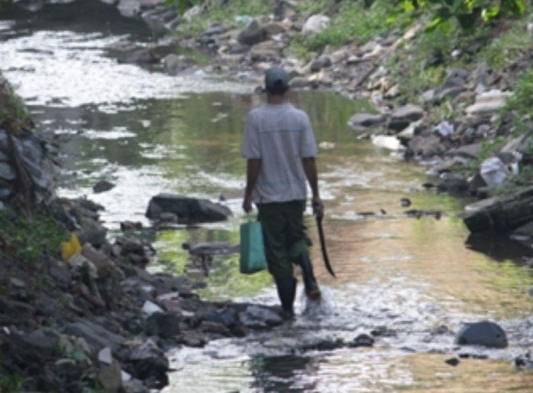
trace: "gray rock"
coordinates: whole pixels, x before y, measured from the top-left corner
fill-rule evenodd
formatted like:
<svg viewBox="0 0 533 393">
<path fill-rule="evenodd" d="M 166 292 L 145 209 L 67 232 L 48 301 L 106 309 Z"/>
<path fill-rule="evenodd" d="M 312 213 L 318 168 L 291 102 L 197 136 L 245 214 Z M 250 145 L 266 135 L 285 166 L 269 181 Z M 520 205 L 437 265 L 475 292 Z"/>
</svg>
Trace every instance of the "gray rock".
<svg viewBox="0 0 533 393">
<path fill-rule="evenodd" d="M 446 173 L 441 176 L 437 185 L 437 189 L 441 192 L 447 192 L 453 194 L 463 194 L 467 192 L 469 188 L 469 184 L 463 175 L 455 173 Z"/>
<path fill-rule="evenodd" d="M 254 46 L 250 52 L 250 57 L 253 62 L 266 61 L 274 60 L 280 58 L 280 50 L 276 44 L 271 41 L 267 41 Z"/>
<path fill-rule="evenodd" d="M 237 38 L 239 43 L 246 45 L 254 45 L 266 40 L 268 39 L 268 34 L 264 27 L 259 24 L 256 20 L 251 20 L 248 24 L 244 29 L 244 30 L 240 32 Z"/>
<path fill-rule="evenodd" d="M 444 147 L 438 137 L 434 135 L 419 135 L 414 137 L 411 141 L 409 141 L 408 147 L 415 155 L 427 158 L 441 154 L 444 150 Z"/>
<path fill-rule="evenodd" d="M 124 343 L 125 338 L 117 334 L 111 332 L 102 326 L 88 320 L 82 320 L 80 321 L 66 325 L 64 331 L 68 334 L 75 336 L 82 337 L 92 348 L 93 352 L 97 352 L 106 347 L 110 347 L 112 350 L 116 350 Z"/>
<path fill-rule="evenodd" d="M 188 251 L 192 255 L 200 256 L 209 255 L 231 255 L 239 253 L 240 247 L 239 245 L 232 245 L 227 242 L 204 242 L 195 244 L 183 243 L 182 248 Z"/>
<path fill-rule="evenodd" d="M 119 0 L 118 7 L 118 9 L 121 14 L 122 15 L 126 17 L 133 17 L 139 15 L 141 10 L 141 0 Z"/>
<path fill-rule="evenodd" d="M 380 114 L 361 113 L 357 113 L 351 117 L 348 123 L 349 126 L 356 129 L 377 126 L 384 124 L 386 118 L 384 115 Z"/>
<path fill-rule="evenodd" d="M 195 63 L 191 59 L 183 55 L 169 54 L 163 59 L 163 63 L 166 72 L 170 75 L 175 76 L 182 72 L 191 67 Z"/>
<path fill-rule="evenodd" d="M 331 58 L 329 56 L 323 55 L 314 60 L 311 64 L 310 67 L 311 72 L 315 73 L 318 72 L 324 68 L 330 67 L 332 64 Z"/>
<path fill-rule="evenodd" d="M 117 393 L 121 391 L 122 385 L 122 371 L 120 365 L 116 360 L 111 365 L 102 367 L 98 374 L 98 381 L 100 382 L 106 393 Z"/>
<path fill-rule="evenodd" d="M 106 192 L 114 188 L 115 186 L 115 184 L 106 180 L 102 180 L 98 182 L 93 186 L 93 192 L 96 193 L 101 193 Z"/>
<path fill-rule="evenodd" d="M 133 350 L 129 357 L 128 361 L 132 364 L 134 376 L 142 380 L 148 379 L 152 379 L 161 387 L 166 385 L 168 381 L 167 373 L 169 370 L 169 363 L 163 352 L 156 345 L 153 340 L 149 339 L 144 343 Z"/>
<path fill-rule="evenodd" d="M 533 221 L 533 186 L 518 192 L 510 195 L 498 197 L 494 197 L 474 203 L 465 207 L 464 221 L 469 230 L 474 233 L 485 232 L 494 232 L 507 233 Z"/>
<path fill-rule="evenodd" d="M 123 383 L 123 387 L 124 393 L 150 393 L 149 389 L 145 387 L 143 383 L 140 381 L 136 379 L 132 379 L 131 381 L 125 382 Z"/>
<path fill-rule="evenodd" d="M 307 78 L 303 77 L 295 77 L 291 79 L 290 84 L 291 88 L 295 89 L 308 87 L 312 84 Z"/>
<path fill-rule="evenodd" d="M 95 220 L 85 217 L 80 217 L 79 223 L 81 228 L 79 232 L 79 237 L 82 244 L 89 243 L 98 248 L 105 244 L 107 236 L 107 229 L 101 224 Z"/>
<path fill-rule="evenodd" d="M 180 315 L 173 313 L 156 312 L 149 316 L 146 322 L 145 327 L 146 334 L 150 336 L 157 336 L 165 339 L 174 337 L 180 333 L 180 323 L 182 319 Z"/>
<path fill-rule="evenodd" d="M 391 122 L 405 122 L 409 123 L 417 121 L 421 119 L 424 115 L 424 110 L 420 107 L 413 105 L 405 105 L 394 110 L 391 116 Z"/>
<path fill-rule="evenodd" d="M 445 359 L 445 363 L 451 366 L 455 367 L 459 365 L 460 364 L 460 360 L 458 358 L 454 357 L 455 358 L 450 358 L 446 360 Z"/>
<path fill-rule="evenodd" d="M 456 341 L 458 345 L 477 345 L 492 348 L 505 348 L 508 344 L 506 334 L 504 330 L 500 326 L 493 322 L 487 321 L 480 322 L 466 324 L 459 332 L 456 337 Z"/>
<path fill-rule="evenodd" d="M 4 162 L 0 162 L 0 179 L 11 181 L 15 180 L 16 176 L 16 173 L 14 169 L 8 164 Z"/>
<path fill-rule="evenodd" d="M 350 343 L 349 342 L 349 347 L 355 348 L 360 347 L 372 347 L 376 340 L 369 335 L 367 334 L 362 334 L 358 336 Z"/>
<path fill-rule="evenodd" d="M 194 223 L 213 222 L 225 221 L 232 214 L 230 209 L 220 204 L 214 203 L 207 200 L 191 198 L 170 194 L 159 194 L 151 199 L 146 214 L 148 218 L 157 220 L 163 213 L 172 213 L 177 215 L 179 223 L 190 224 Z"/>
<path fill-rule="evenodd" d="M 55 355 L 59 350 L 60 335 L 55 330 L 43 328 L 43 329 L 36 330 L 27 335 L 19 336 L 16 338 L 18 350 L 36 352 L 35 356 L 46 355 Z"/>
<path fill-rule="evenodd" d="M 282 324 L 283 320 L 281 316 L 270 308 L 254 305 L 249 305 L 245 311 L 240 313 L 239 316 L 241 323 L 246 327 L 250 328 L 261 329 Z"/>
<path fill-rule="evenodd" d="M 307 19 L 303 26 L 302 31 L 303 35 L 310 35 L 314 34 L 319 33 L 324 30 L 328 27 L 330 23 L 330 18 L 327 16 L 318 14 L 312 16 Z"/>
<path fill-rule="evenodd" d="M 7 199 L 13 195 L 13 193 L 10 189 L 6 188 L 4 188 L 0 187 L 0 200 L 4 200 Z"/>
<path fill-rule="evenodd" d="M 455 149 L 450 150 L 447 155 L 462 157 L 469 159 L 476 159 L 480 155 L 482 148 L 482 144 L 480 143 L 472 143 L 474 144 L 465 145 Z"/>
<path fill-rule="evenodd" d="M 466 108 L 466 113 L 472 115 L 489 113 L 493 113 L 499 110 L 505 106 L 507 100 L 511 93 L 498 90 L 492 90 L 487 92 L 479 94 L 476 98 L 476 100 L 474 104 Z"/>
</svg>

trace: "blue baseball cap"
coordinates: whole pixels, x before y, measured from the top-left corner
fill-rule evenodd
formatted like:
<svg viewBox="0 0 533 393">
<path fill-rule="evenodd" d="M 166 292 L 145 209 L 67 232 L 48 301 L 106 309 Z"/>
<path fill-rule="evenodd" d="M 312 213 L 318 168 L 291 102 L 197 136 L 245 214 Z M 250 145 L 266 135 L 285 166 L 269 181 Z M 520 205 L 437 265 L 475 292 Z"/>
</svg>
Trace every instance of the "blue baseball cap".
<svg viewBox="0 0 533 393">
<path fill-rule="evenodd" d="M 287 72 L 283 69 L 279 67 L 272 67 L 265 72 L 265 87 L 266 91 L 272 94 L 282 94 L 286 93 L 289 88 L 289 76 Z"/>
</svg>

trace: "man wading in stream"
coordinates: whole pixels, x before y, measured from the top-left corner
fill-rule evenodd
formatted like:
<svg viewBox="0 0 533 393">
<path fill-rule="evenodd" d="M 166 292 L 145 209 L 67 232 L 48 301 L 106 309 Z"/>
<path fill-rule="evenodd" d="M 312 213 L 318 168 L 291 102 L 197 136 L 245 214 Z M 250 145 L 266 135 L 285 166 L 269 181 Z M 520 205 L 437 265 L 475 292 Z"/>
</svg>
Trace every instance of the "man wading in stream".
<svg viewBox="0 0 533 393">
<path fill-rule="evenodd" d="M 304 215 L 306 204 L 306 177 L 313 192 L 312 202 L 314 214 L 321 218 L 324 208 L 319 194 L 318 179 L 315 158 L 318 152 L 313 131 L 307 114 L 287 102 L 286 95 L 289 89 L 289 77 L 282 68 L 271 68 L 265 73 L 265 84 L 268 100 L 267 104 L 254 109 L 248 114 L 242 148 L 242 156 L 247 159 L 247 182 L 243 204 L 243 208 L 248 214 L 252 209 L 252 202 L 256 203 L 259 213 L 258 218 L 262 225 L 264 235 L 265 249 L 269 270 L 274 278 L 283 310 L 287 317 L 292 317 L 297 283 L 294 277 L 292 263 L 299 265 L 302 271 L 306 294 L 309 299 L 320 300 L 321 293 L 315 278 L 309 254 L 309 241 L 305 232 Z"/>
</svg>

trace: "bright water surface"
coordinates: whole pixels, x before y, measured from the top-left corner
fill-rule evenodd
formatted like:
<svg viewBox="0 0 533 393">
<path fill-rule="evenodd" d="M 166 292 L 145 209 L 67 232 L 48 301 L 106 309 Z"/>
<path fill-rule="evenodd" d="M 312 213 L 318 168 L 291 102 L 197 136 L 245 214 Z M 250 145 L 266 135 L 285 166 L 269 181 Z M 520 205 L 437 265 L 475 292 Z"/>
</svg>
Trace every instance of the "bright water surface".
<svg viewBox="0 0 533 393">
<path fill-rule="evenodd" d="M 203 349 L 182 348 L 169 354 L 176 370 L 165 393 L 192 392 L 533 392 L 533 374 L 514 371 L 510 360 L 533 347 L 533 301 L 526 292 L 533 283 L 532 271 L 511 259 L 513 248 L 507 243 L 484 240 L 480 246 L 495 259 L 465 246 L 468 234 L 457 214 L 461 209 L 460 202 L 452 198 L 423 191 L 419 185 L 425 180 L 423 170 L 357 139 L 345 124 L 354 112 L 370 109 L 366 103 L 349 101 L 331 93 L 300 93 L 292 99 L 310 113 L 320 144 L 321 186 L 327 209 L 326 230 L 332 262 L 339 278 L 331 279 L 323 268 L 317 246 L 313 252 L 318 275 L 326 298 L 320 307 L 308 307 L 301 296 L 298 301 L 298 320 L 293 324 L 247 338 L 214 341 Z M 60 194 L 68 196 L 85 195 L 107 207 L 102 219 L 113 229 L 123 220 L 141 220 L 150 197 L 162 191 L 218 199 L 222 194 L 235 216 L 227 223 L 162 231 L 155 236 L 160 262 L 155 268 L 193 275 L 194 269 L 181 245 L 185 241 L 225 240 L 237 244 L 244 165 L 238 154 L 243 116 L 260 98 L 251 94 L 254 86 L 198 74 L 181 79 L 118 63 L 105 55 L 105 47 L 123 38 L 145 36 L 142 25 L 119 18 L 108 8 L 97 24 L 74 18 L 66 7 L 29 21 L 25 15 L 17 15 L 15 20 L 0 21 L 0 69 L 15 84 L 19 93 L 30 103 L 33 114 L 43 129 L 59 134 L 64 170 Z M 267 274 L 245 277 L 239 276 L 237 258 L 216 259 L 203 295 L 212 298 L 233 298 L 270 304 L 278 302 Z M 454 347 L 453 338 L 461 323 L 487 318 L 499 321 L 508 332 L 510 347 L 501 351 Z M 385 327 L 394 333 L 377 339 L 375 348 L 301 352 L 295 348 L 327 339 L 350 339 L 361 333 Z M 406 218 L 398 200 L 403 197 L 411 198 L 415 209 L 442 209 L 446 215 L 440 220 Z M 489 360 L 464 360 L 456 369 L 445 364 L 444 360 L 458 353 L 488 355 Z M 113 181 L 118 186 L 106 193 L 94 195 L 90 187 L 101 178 Z M 310 234 L 317 244 L 316 228 L 309 219 Z M 364 218 L 363 212 L 377 212 L 376 216 Z"/>
</svg>

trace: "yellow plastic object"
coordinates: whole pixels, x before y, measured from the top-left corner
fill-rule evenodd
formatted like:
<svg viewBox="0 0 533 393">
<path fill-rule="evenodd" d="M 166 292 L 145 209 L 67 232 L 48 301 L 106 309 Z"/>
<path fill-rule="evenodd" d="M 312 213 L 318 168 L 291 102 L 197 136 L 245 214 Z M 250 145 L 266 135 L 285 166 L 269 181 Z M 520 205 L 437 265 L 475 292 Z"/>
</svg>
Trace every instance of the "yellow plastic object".
<svg viewBox="0 0 533 393">
<path fill-rule="evenodd" d="M 80 253 L 82 249 L 78 236 L 76 234 L 72 233 L 69 240 L 61 243 L 61 254 L 64 261 L 67 262 L 74 256 Z"/>
</svg>

